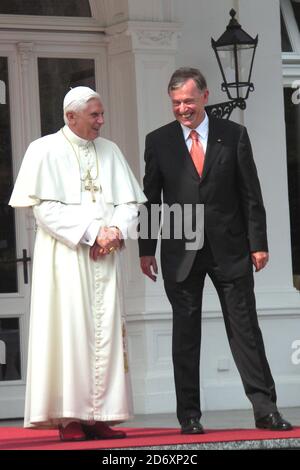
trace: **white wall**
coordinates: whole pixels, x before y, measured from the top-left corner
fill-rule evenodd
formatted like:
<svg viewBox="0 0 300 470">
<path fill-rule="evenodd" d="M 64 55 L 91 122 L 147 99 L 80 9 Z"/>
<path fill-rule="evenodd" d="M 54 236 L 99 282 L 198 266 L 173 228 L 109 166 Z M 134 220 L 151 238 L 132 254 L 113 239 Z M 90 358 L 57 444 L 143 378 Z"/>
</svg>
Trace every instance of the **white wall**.
<svg viewBox="0 0 300 470">
<path fill-rule="evenodd" d="M 169 77 L 175 68 L 186 65 L 199 67 L 207 77 L 211 103 L 228 100 L 220 88 L 221 77 L 211 45 L 211 37 L 217 40 L 229 22 L 229 9 L 236 8 L 242 27 L 252 35 L 260 34 L 253 74 L 255 92 L 250 95 L 245 113 L 235 111 L 231 119 L 244 123 L 248 128 L 260 177 L 268 218 L 268 229 L 271 258 L 268 268 L 255 276 L 258 308 L 267 352 L 276 383 L 280 406 L 300 406 L 300 365 L 293 365 L 291 361 L 293 340 L 300 339 L 300 309 L 299 294 L 292 287 L 285 138 L 282 89 L 279 11 L 279 0 L 140 0 L 92 0 L 99 25 L 106 27 L 107 62 L 100 66 L 108 69 L 110 137 L 119 143 L 136 175 L 141 179 L 144 170 L 143 155 L 145 134 L 173 118 L 166 90 Z M 171 333 L 172 325 L 171 310 L 164 291 L 161 275 L 156 284 L 144 278 L 139 271 L 136 243 L 128 243 L 125 276 L 126 286 L 130 361 L 133 383 L 135 409 L 137 413 L 175 412 L 175 396 L 171 355 Z M 204 301 L 201 385 L 203 409 L 233 409 L 249 407 L 229 350 L 218 299 L 211 283 L 207 282 Z M 5 31 L 5 41 L 12 37 L 22 43 L 26 34 L 21 31 Z M 72 41 L 69 51 L 78 53 L 82 46 Z M 48 34 L 38 32 L 47 49 Z M 92 23 L 92 31 L 100 30 Z M 94 38 L 90 38 L 94 48 Z"/>
<path fill-rule="evenodd" d="M 207 79 L 210 91 L 210 103 L 214 103 L 226 100 L 224 93 L 221 90 L 221 75 L 217 63 L 213 49 L 211 47 L 211 37 L 216 40 L 224 31 L 230 19 L 229 12 L 234 3 L 230 0 L 194 0 L 181 1 L 183 0 L 173 0 L 176 5 L 175 10 L 175 16 L 176 20 L 182 22 L 182 34 L 179 43 L 178 52 L 176 56 L 176 66 L 194 66 L 200 69 Z"/>
</svg>

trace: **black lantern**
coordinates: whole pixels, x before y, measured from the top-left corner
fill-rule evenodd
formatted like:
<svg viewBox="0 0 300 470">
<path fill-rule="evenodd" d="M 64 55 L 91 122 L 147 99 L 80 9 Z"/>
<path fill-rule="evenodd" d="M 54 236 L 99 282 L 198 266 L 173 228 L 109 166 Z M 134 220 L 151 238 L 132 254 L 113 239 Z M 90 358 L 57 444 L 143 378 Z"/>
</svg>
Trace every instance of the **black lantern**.
<svg viewBox="0 0 300 470">
<path fill-rule="evenodd" d="M 244 31 L 238 22 L 235 17 L 236 13 L 232 8 L 230 12 L 231 19 L 225 31 L 217 41 L 211 39 L 212 48 L 214 49 L 223 80 L 221 87 L 222 91 L 226 91 L 228 97 L 231 101 L 207 107 L 209 112 L 219 117 L 229 117 L 233 109 L 237 107 L 244 110 L 247 106 L 245 101 L 248 97 L 250 92 L 254 90 L 254 86 L 251 80 L 251 76 L 254 58 L 258 40 L 258 36 L 254 38 Z"/>
</svg>

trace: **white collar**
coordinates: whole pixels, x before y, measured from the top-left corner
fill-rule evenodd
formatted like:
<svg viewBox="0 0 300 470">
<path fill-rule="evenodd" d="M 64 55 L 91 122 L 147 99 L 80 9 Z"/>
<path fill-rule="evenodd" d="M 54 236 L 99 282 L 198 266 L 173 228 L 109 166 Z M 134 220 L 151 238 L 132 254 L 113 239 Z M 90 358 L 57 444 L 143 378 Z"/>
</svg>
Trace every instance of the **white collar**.
<svg viewBox="0 0 300 470">
<path fill-rule="evenodd" d="M 72 143 L 73 144 L 75 144 L 80 147 L 84 147 L 88 145 L 91 142 L 88 140 L 84 139 L 80 137 L 72 131 L 69 127 L 70 126 L 65 125 L 63 129 L 63 131 L 66 136 Z"/>
<path fill-rule="evenodd" d="M 205 115 L 205 116 L 201 123 L 200 123 L 195 129 L 199 135 L 202 140 L 207 140 L 208 136 L 209 124 L 209 120 L 206 112 Z M 181 125 L 185 140 L 186 141 L 187 141 L 190 135 L 190 133 L 192 129 L 182 124 Z"/>
</svg>

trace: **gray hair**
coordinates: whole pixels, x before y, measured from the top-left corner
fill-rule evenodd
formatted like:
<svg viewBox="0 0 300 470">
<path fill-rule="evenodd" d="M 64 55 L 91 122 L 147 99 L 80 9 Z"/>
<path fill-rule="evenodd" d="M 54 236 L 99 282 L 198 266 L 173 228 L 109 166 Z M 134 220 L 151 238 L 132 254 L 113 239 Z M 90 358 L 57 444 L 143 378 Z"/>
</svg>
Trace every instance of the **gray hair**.
<svg viewBox="0 0 300 470">
<path fill-rule="evenodd" d="M 66 125 L 70 124 L 67 117 L 67 113 L 71 111 L 76 112 L 80 111 L 86 107 L 88 102 L 93 99 L 98 99 L 101 103 L 101 97 L 99 93 L 95 92 L 93 92 L 86 98 L 82 98 L 75 100 L 68 105 L 64 110 L 63 118 Z"/>
<path fill-rule="evenodd" d="M 171 77 L 170 81 L 168 85 L 168 93 L 173 90 L 180 88 L 184 83 L 190 79 L 193 79 L 198 88 L 202 93 L 207 87 L 207 83 L 205 78 L 199 69 L 194 68 L 190 67 L 181 67 L 174 72 Z"/>
</svg>

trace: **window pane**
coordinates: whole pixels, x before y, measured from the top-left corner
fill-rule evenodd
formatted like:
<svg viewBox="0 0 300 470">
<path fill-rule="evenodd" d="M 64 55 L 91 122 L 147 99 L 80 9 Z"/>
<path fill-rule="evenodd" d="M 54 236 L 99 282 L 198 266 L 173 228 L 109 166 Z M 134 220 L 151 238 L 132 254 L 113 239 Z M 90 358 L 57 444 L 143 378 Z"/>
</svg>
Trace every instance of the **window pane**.
<svg viewBox="0 0 300 470">
<path fill-rule="evenodd" d="M 0 381 L 21 380 L 21 366 L 20 343 L 20 339 L 19 318 L 0 318 Z"/>
<path fill-rule="evenodd" d="M 290 220 L 293 274 L 296 276 L 300 276 L 300 136 L 299 132 L 300 124 L 300 104 L 293 104 L 292 95 L 298 93 L 295 89 L 289 88 L 284 88 L 285 114 L 286 129 L 287 151 L 288 182 L 289 198 Z"/>
<path fill-rule="evenodd" d="M 23 0 L 25 1 L 17 0 L 1 0 L 0 5 L 0 14 L 30 15 L 60 16 L 79 17 L 91 17 L 91 12 L 89 2 L 88 0 Z"/>
<path fill-rule="evenodd" d="M 41 127 L 42 135 L 46 135 L 58 131 L 64 125 L 63 118 L 63 112 L 62 105 L 65 94 L 72 88 L 79 85 L 88 86 L 95 90 L 95 69 L 94 60 L 90 59 L 74 59 L 38 58 L 39 85 L 41 114 Z"/>
<path fill-rule="evenodd" d="M 294 12 L 295 18 L 298 25 L 298 29 L 300 30 L 300 3 L 295 1 L 292 1 L 292 5 Z"/>
<path fill-rule="evenodd" d="M 8 204 L 9 199 L 13 188 L 12 155 L 11 139 L 10 120 L 9 95 L 8 70 L 8 62 L 6 57 L 0 57 L 0 293 L 8 293 L 17 292 L 18 288 L 17 283 L 17 272 L 16 263 L 13 261 L 16 257 L 15 234 L 14 211 Z"/>
<path fill-rule="evenodd" d="M 292 52 L 292 48 L 289 37 L 287 31 L 286 27 L 282 14 L 281 15 L 281 48 L 282 52 Z"/>
</svg>

